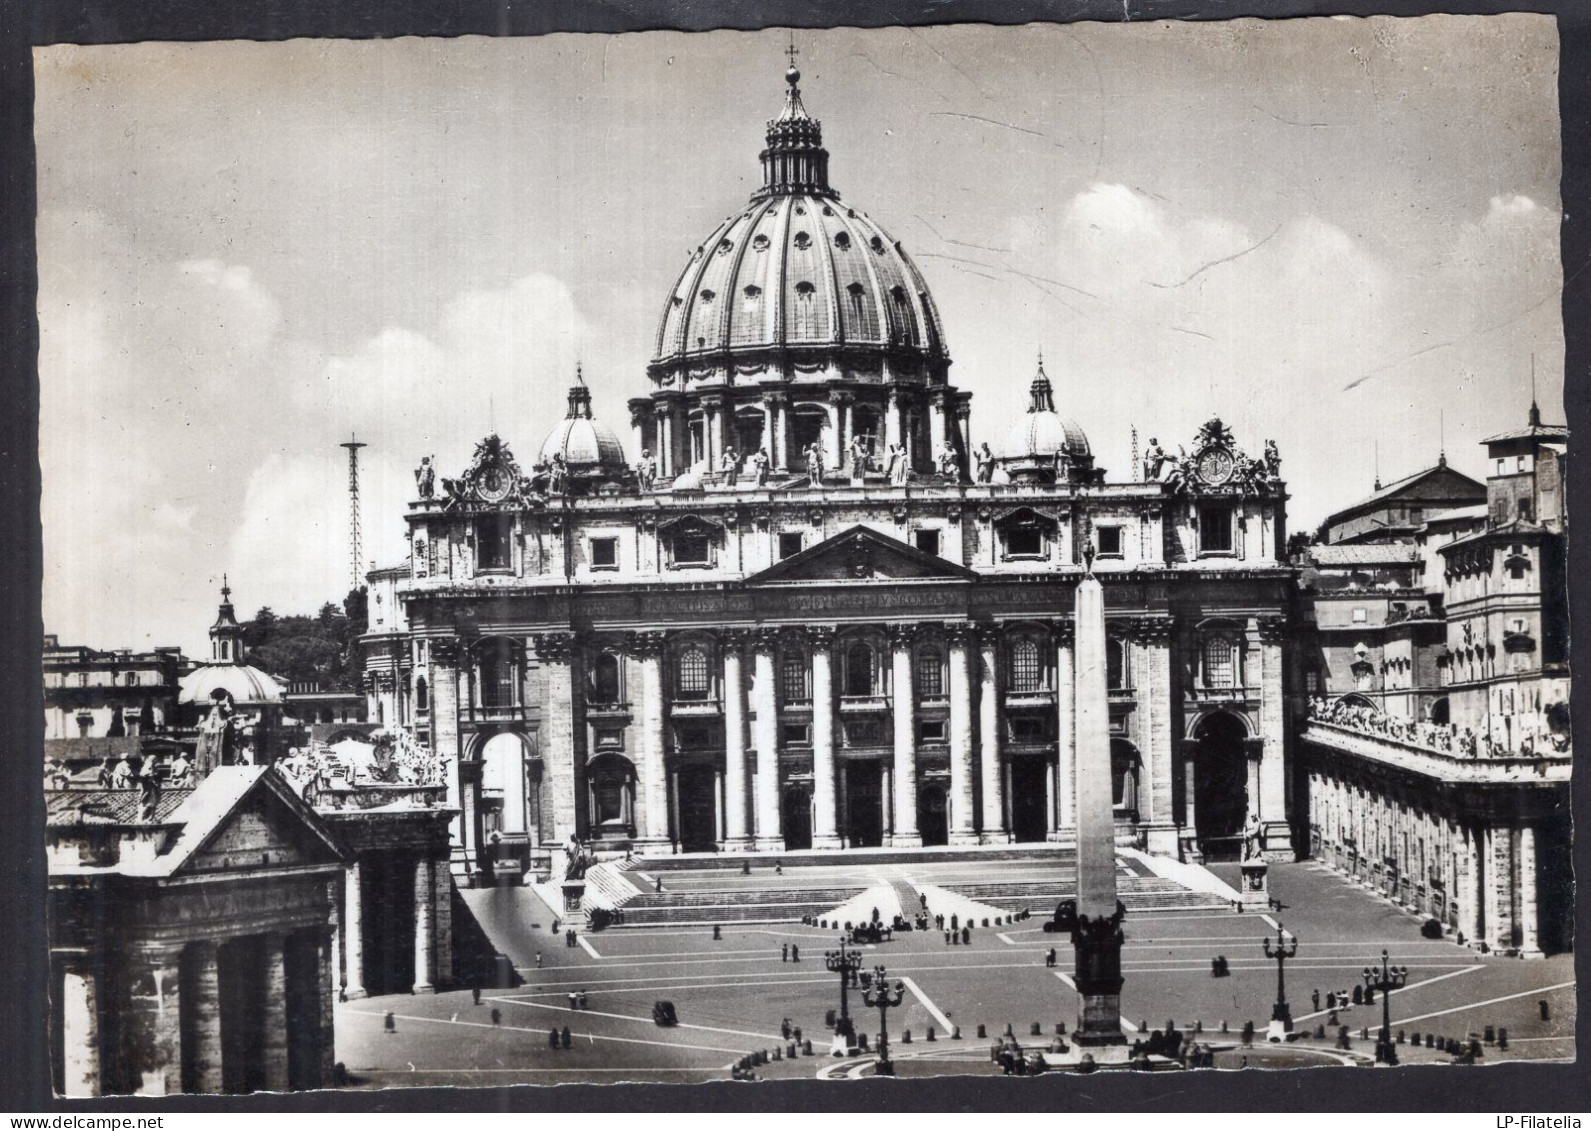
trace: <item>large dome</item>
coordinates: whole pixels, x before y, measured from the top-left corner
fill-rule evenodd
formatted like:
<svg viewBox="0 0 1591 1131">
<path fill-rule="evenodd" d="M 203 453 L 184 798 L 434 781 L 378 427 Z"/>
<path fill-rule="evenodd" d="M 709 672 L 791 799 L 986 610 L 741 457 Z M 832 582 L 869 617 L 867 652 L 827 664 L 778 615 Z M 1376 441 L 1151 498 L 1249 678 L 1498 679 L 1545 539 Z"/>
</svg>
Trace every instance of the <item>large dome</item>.
<svg viewBox="0 0 1591 1131">
<path fill-rule="evenodd" d="M 938 314 L 921 273 L 896 240 L 862 211 L 844 203 L 829 185 L 820 124 L 807 115 L 798 89 L 799 72 L 790 70 L 783 113 L 768 123 L 767 146 L 762 155 L 765 182 L 747 207 L 728 217 L 692 252 L 667 301 L 657 333 L 654 366 L 703 355 L 760 351 L 788 346 L 845 346 L 944 354 L 944 337 Z"/>
<path fill-rule="evenodd" d="M 665 362 L 699 354 L 794 345 L 905 347 L 930 352 L 942 352 L 945 342 L 936 310 L 921 273 L 895 240 L 868 216 L 829 195 L 802 193 L 764 197 L 722 222 L 694 252 L 674 288 L 663 313 L 656 343 L 656 361 Z"/>
</svg>

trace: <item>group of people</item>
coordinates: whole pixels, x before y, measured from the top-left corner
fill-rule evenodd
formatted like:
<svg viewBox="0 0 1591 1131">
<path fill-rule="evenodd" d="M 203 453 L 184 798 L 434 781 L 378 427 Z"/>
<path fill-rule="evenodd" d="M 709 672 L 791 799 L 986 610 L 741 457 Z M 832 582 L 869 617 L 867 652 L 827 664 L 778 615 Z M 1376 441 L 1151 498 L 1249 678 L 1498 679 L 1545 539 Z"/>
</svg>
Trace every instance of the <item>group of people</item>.
<svg viewBox="0 0 1591 1131">
<path fill-rule="evenodd" d="M 162 754 L 106 756 L 96 770 L 93 780 L 94 787 L 104 790 L 130 790 L 140 788 L 146 780 L 170 787 L 186 788 L 195 785 L 193 763 L 181 749 L 168 758 Z M 45 786 L 50 789 L 62 790 L 83 784 L 61 760 L 52 758 L 46 765 Z"/>
<path fill-rule="evenodd" d="M 1317 696 L 1310 699 L 1309 714 L 1311 719 L 1389 738 L 1439 752 L 1468 758 L 1517 756 L 1529 758 L 1548 751 L 1559 754 L 1567 753 L 1571 737 L 1566 733 L 1550 733 L 1539 736 L 1526 729 L 1521 735 L 1516 748 L 1511 749 L 1507 742 L 1488 733 L 1478 734 L 1468 727 L 1460 728 L 1451 724 L 1400 718 L 1363 704 Z"/>
</svg>

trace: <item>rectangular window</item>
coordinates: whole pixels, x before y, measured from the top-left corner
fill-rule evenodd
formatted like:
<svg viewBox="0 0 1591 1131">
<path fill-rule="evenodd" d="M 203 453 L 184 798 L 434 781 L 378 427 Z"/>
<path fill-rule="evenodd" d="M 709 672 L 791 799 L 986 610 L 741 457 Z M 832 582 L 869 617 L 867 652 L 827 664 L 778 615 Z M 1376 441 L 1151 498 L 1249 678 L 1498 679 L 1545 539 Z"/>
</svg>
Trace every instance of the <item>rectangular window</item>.
<svg viewBox="0 0 1591 1131">
<path fill-rule="evenodd" d="M 1313 695 L 1318 694 L 1321 689 L 1320 673 L 1319 669 L 1311 667 L 1306 669 L 1304 673 L 1306 693 Z"/>
<path fill-rule="evenodd" d="M 1008 557 L 1041 557 L 1044 553 L 1044 540 L 1043 531 L 1033 526 L 1013 527 L 1006 529 L 1005 535 L 1006 553 Z"/>
<path fill-rule="evenodd" d="M 803 534 L 799 532 L 781 532 L 779 536 L 779 560 L 787 559 L 801 552 L 803 545 Z"/>
<path fill-rule="evenodd" d="M 512 568 L 512 518 L 506 515 L 487 515 L 477 521 L 477 568 L 481 570 L 506 570 Z"/>
<path fill-rule="evenodd" d="M 784 656 L 781 668 L 781 695 L 786 703 L 806 703 L 810 698 L 807 685 L 807 665 L 805 657 L 798 653 L 791 652 Z"/>
<path fill-rule="evenodd" d="M 592 569 L 616 569 L 618 565 L 618 539 L 614 537 L 603 537 L 590 539 L 590 561 Z"/>
<path fill-rule="evenodd" d="M 922 552 L 937 556 L 940 552 L 940 531 L 923 529 L 914 532 L 914 543 L 916 548 Z"/>
<path fill-rule="evenodd" d="M 782 743 L 786 746 L 803 746 L 810 745 L 810 729 L 809 724 L 787 723 L 782 726 Z"/>
<path fill-rule="evenodd" d="M 708 535 L 701 533 L 682 533 L 675 536 L 672 542 L 673 552 L 674 565 L 710 565 L 711 544 Z"/>
<path fill-rule="evenodd" d="M 1123 528 L 1119 526 L 1100 526 L 1095 529 L 1098 554 L 1102 557 L 1123 557 Z"/>
<path fill-rule="evenodd" d="M 944 697 L 943 665 L 940 651 L 935 647 L 925 647 L 917 653 L 917 698 L 922 699 L 939 699 Z"/>
<path fill-rule="evenodd" d="M 1207 554 L 1219 554 L 1232 553 L 1234 548 L 1233 529 L 1233 509 L 1228 505 L 1207 505 L 1199 508 L 1199 527 L 1201 552 Z"/>
<path fill-rule="evenodd" d="M 622 748 L 623 742 L 623 728 L 615 728 L 604 727 L 595 729 L 596 744 L 599 749 L 608 750 L 617 750 Z"/>
<path fill-rule="evenodd" d="M 1235 649 L 1232 642 L 1222 637 L 1211 637 L 1204 642 L 1203 653 L 1204 683 L 1206 687 L 1219 688 L 1228 688 L 1236 686 L 1236 664 Z"/>
<path fill-rule="evenodd" d="M 1041 743 L 1047 740 L 1047 727 L 1043 718 L 1034 716 L 1013 715 L 1008 717 L 1008 731 L 1011 741 L 1015 743 Z"/>
<path fill-rule="evenodd" d="M 1367 621 L 1367 609 L 1360 607 L 1352 609 L 1352 621 L 1355 623 L 1363 623 Z"/>
<path fill-rule="evenodd" d="M 945 722 L 941 720 L 922 720 L 919 725 L 919 738 L 922 743 L 936 743 L 945 741 Z"/>
</svg>

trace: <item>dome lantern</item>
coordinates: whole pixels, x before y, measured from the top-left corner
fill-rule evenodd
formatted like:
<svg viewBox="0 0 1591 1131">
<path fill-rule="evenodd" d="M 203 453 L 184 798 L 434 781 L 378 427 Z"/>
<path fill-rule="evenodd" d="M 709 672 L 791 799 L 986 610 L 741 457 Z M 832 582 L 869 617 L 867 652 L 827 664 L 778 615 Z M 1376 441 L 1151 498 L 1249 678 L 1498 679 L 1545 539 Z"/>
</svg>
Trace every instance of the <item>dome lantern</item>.
<svg viewBox="0 0 1591 1131">
<path fill-rule="evenodd" d="M 791 65 L 785 76 L 788 87 L 780 116 L 767 122 L 766 147 L 760 154 L 763 171 L 763 186 L 753 199 L 783 194 L 804 193 L 825 197 L 838 196 L 828 185 L 828 151 L 823 148 L 821 124 L 806 112 L 799 88 L 800 72 L 794 66 L 795 47 L 791 45 Z"/>
</svg>

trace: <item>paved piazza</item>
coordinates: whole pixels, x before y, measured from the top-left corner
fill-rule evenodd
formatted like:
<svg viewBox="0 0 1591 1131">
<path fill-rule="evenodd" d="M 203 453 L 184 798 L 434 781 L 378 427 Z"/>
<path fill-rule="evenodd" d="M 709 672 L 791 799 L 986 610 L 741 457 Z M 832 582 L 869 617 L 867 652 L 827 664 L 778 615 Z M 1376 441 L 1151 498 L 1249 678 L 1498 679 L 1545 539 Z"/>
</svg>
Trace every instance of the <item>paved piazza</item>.
<svg viewBox="0 0 1591 1131">
<path fill-rule="evenodd" d="M 547 909 L 526 889 L 500 888 L 466 893 L 483 925 L 521 971 L 523 987 L 486 993 L 475 1007 L 468 992 L 378 997 L 337 1006 L 337 1057 L 364 1087 L 619 1081 L 703 1081 L 728 1079 L 730 1065 L 749 1051 L 779 1047 L 781 1019 L 801 1027 L 819 1055 L 759 1065 L 759 1078 L 844 1078 L 872 1074 L 872 1059 L 826 1057 L 825 1011 L 838 1006 L 837 977 L 823 969 L 823 950 L 836 944 L 836 933 L 789 923 L 725 924 L 716 942 L 710 926 L 619 928 L 582 936 L 576 949 L 551 932 Z M 1252 1019 L 1263 1034 L 1275 993 L 1275 964 L 1264 959 L 1260 944 L 1278 919 L 1299 937 L 1298 956 L 1287 963 L 1287 991 L 1301 1030 L 1326 1020 L 1311 1007 L 1311 990 L 1351 990 L 1366 962 L 1388 949 L 1394 963 L 1409 967 L 1408 986 L 1393 994 L 1393 1028 L 1458 1038 L 1492 1025 L 1508 1029 L 1509 1049 L 1485 1048 L 1484 1062 L 1571 1059 L 1575 1016 L 1571 954 L 1534 961 L 1483 956 L 1451 942 L 1421 939 L 1418 922 L 1316 864 L 1273 865 L 1272 890 L 1284 907 L 1273 916 L 1204 911 L 1128 915 L 1122 1003 L 1125 1024 L 1189 1029 L 1199 1021 L 1221 1068 L 1368 1063 L 1381 1009 L 1358 1006 L 1339 1013 L 1356 1038 L 1346 1054 L 1312 1038 L 1279 1047 L 1240 1047 L 1241 1024 Z M 910 933 L 865 951 L 867 965 L 883 963 L 910 988 L 903 1005 L 889 1015 L 891 1047 L 901 1076 L 997 1072 L 988 1045 L 1009 1024 L 1025 1046 L 1034 1021 L 1051 1035 L 1057 1022 L 1076 1023 L 1076 996 L 1067 983 L 1071 946 L 1059 943 L 1057 969 L 1046 969 L 1044 953 L 1053 942 L 1036 916 L 1008 927 L 974 930 L 970 946 L 946 946 L 942 933 Z M 1050 861 L 956 861 L 870 865 L 856 859 L 773 875 L 762 860 L 750 878 L 721 870 L 666 872 L 668 888 L 956 883 L 979 879 L 1043 879 Z M 659 999 L 674 1001 L 680 1024 L 667 1030 L 651 1021 L 652 1004 Z M 856 1023 L 875 1042 L 879 1017 L 849 994 Z M 1449 1057 L 1401 1046 L 1403 1062 L 1446 1062 Z M 569 1050 L 549 1048 L 548 1031 L 567 1026 L 573 1039 Z M 1210 959 L 1225 954 L 1232 975 L 1213 979 Z M 570 1011 L 568 993 L 587 992 L 588 1009 Z M 800 947 L 800 963 L 780 962 L 784 944 Z M 1216 875 L 1235 881 L 1236 866 L 1214 865 Z M 962 1029 L 961 1041 L 947 1039 L 952 1024 Z M 1372 1029 L 1372 1041 L 1357 1039 L 1363 1025 Z M 975 1038 L 981 1023 L 991 1039 Z"/>
</svg>

